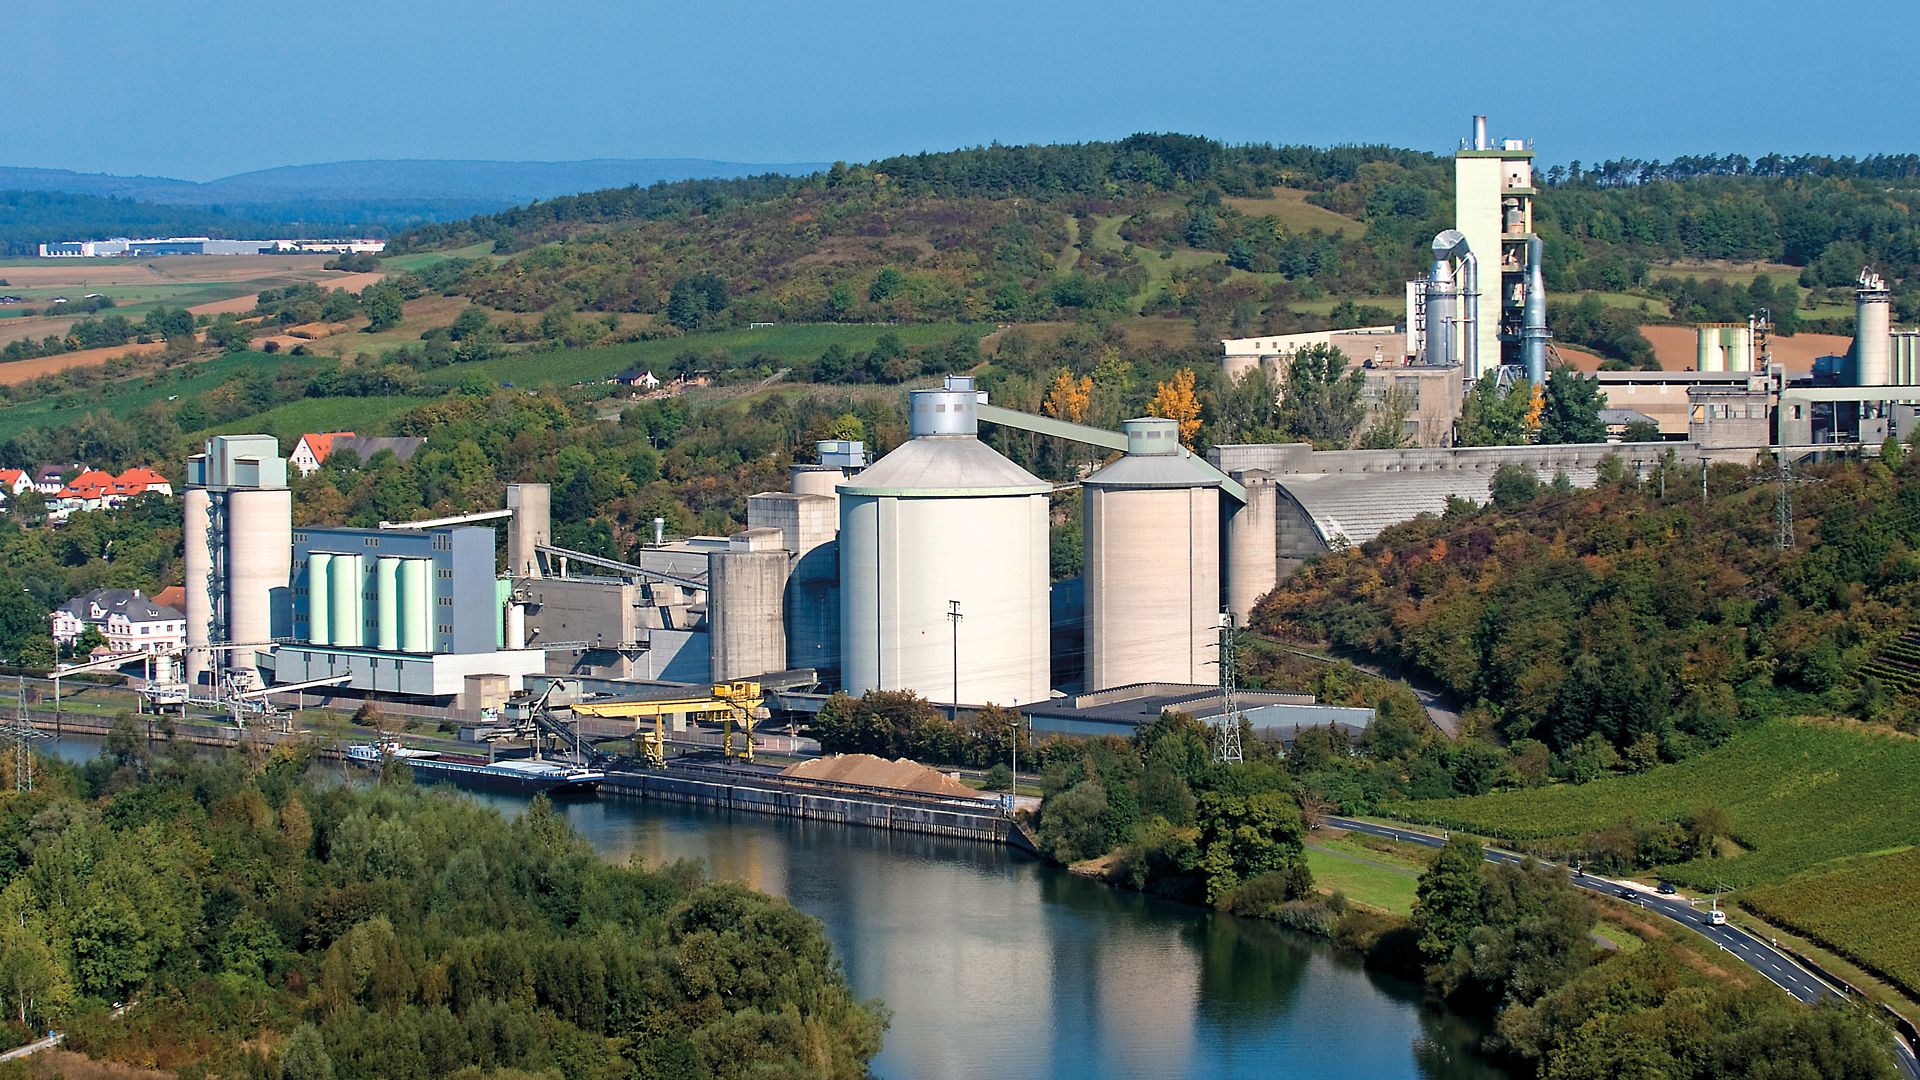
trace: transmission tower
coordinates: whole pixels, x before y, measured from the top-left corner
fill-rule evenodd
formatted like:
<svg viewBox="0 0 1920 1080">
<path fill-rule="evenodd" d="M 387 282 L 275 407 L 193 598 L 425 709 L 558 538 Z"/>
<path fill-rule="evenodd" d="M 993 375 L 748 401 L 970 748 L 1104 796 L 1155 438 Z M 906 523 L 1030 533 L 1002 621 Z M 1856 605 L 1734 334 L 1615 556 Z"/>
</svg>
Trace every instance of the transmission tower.
<svg viewBox="0 0 1920 1080">
<path fill-rule="evenodd" d="M 1243 760 L 1240 726 L 1240 712 L 1237 705 L 1237 671 L 1235 621 L 1233 613 L 1224 613 L 1221 629 L 1219 675 L 1223 713 L 1215 723 L 1217 734 L 1214 757 L 1217 762 L 1238 763 Z"/>
<path fill-rule="evenodd" d="M 1777 535 L 1776 540 L 1777 547 L 1782 550 L 1794 548 L 1793 514 L 1791 496 L 1791 467 L 1783 451 L 1777 461 L 1778 490 L 1775 509 Z"/>
<path fill-rule="evenodd" d="M 31 744 L 34 740 L 51 737 L 34 728 L 27 716 L 24 681 L 23 677 L 17 676 L 16 689 L 17 699 L 15 716 L 0 729 L 4 736 L 13 743 L 14 757 L 14 787 L 17 792 L 31 791 L 33 786 L 33 755 Z"/>
</svg>

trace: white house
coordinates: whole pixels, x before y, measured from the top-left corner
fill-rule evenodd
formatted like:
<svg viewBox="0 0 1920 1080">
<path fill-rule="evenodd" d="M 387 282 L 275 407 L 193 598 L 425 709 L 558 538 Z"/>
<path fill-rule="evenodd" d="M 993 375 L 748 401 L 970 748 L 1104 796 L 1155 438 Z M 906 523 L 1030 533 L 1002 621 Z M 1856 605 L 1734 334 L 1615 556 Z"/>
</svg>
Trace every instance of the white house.
<svg viewBox="0 0 1920 1080">
<path fill-rule="evenodd" d="M 109 650 L 116 653 L 145 652 L 159 654 L 178 652 L 185 647 L 186 616 L 173 607 L 155 602 L 137 590 L 101 589 L 73 598 L 52 613 L 52 637 L 61 646 L 72 646 L 87 626 L 94 626 L 106 639 Z"/>
</svg>

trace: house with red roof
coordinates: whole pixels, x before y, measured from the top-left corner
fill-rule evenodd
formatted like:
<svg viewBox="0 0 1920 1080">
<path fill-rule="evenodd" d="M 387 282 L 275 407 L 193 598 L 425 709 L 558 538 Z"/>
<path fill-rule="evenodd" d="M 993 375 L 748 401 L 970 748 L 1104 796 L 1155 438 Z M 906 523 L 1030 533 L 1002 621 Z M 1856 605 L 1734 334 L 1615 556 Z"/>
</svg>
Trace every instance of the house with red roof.
<svg viewBox="0 0 1920 1080">
<path fill-rule="evenodd" d="M 0 469 L 0 493 L 10 498 L 29 490 L 33 490 L 35 485 L 32 477 L 26 471 L 17 469 Z"/>
<path fill-rule="evenodd" d="M 110 509 L 116 507 L 137 496 L 150 493 L 172 496 L 171 485 L 165 476 L 148 467 L 133 467 L 117 476 L 98 470 L 86 470 L 58 490 L 49 502 L 49 521 L 64 521 L 73 511 Z"/>
<path fill-rule="evenodd" d="M 308 475 L 319 469 L 332 449 L 333 440 L 337 438 L 351 438 L 356 434 L 350 430 L 339 432 L 313 433 L 304 434 L 289 457 L 287 462 L 303 476 Z"/>
</svg>

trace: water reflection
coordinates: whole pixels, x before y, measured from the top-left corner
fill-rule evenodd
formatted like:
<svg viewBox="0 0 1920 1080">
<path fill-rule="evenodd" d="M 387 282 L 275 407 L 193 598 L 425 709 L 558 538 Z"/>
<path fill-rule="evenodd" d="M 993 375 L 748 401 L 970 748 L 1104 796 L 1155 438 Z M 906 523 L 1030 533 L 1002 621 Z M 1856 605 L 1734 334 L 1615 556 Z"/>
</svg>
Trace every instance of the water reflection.
<svg viewBox="0 0 1920 1080">
<path fill-rule="evenodd" d="M 1504 1075 L 1470 1055 L 1484 1028 L 1422 1003 L 1417 987 L 1366 972 L 1353 959 L 1291 932 L 1116 890 L 986 845 L 602 796 L 598 801 L 560 804 L 561 813 L 606 857 L 651 865 L 696 858 L 714 875 L 783 896 L 824 923 L 858 994 L 883 999 L 894 1017 L 874 1072 L 887 1079 L 962 1077 L 1277 1077 L 1488 1080 Z M 521 798 L 485 793 L 473 796 L 512 816 L 525 807 Z M 81 758 L 92 752 L 83 742 L 63 739 L 62 757 Z"/>
</svg>

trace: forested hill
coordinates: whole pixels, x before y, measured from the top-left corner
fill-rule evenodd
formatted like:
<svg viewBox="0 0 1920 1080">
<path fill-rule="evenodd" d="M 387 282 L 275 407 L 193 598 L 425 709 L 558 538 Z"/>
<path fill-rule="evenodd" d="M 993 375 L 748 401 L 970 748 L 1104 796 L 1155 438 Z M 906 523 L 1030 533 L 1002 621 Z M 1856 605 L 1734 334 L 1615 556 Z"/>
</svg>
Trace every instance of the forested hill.
<svg viewBox="0 0 1920 1080">
<path fill-rule="evenodd" d="M 990 147 L 904 156 L 812 174 L 666 183 L 568 196 L 455 223 L 422 226 L 398 238 L 395 252 L 490 245 L 502 264 L 475 264 L 458 289 L 498 309 L 658 313 L 685 329 L 763 321 L 1029 320 L 1098 312 L 1191 318 L 1206 332 L 1280 332 L 1380 320 L 1405 279 L 1422 271 L 1427 239 L 1452 223 L 1451 165 L 1444 156 L 1380 146 L 1314 147 L 1232 146 L 1184 134 L 1066 145 Z M 1667 165 L 1627 160 L 1545 172 L 1536 221 L 1547 242 L 1547 282 L 1554 293 L 1605 292 L 1615 296 L 1636 290 L 1653 302 L 1636 319 L 1743 318 L 1753 297 L 1712 277 L 1699 288 L 1655 288 L 1693 264 L 1781 264 L 1761 301 L 1792 313 L 1803 298 L 1790 279 L 1812 289 L 1843 287 L 1869 262 L 1897 281 L 1903 318 L 1920 317 L 1920 166 L 1905 157 L 1851 159 L 1688 157 Z M 1332 313 L 1300 306 L 1323 297 L 1355 297 L 1360 303 Z M 1637 359 L 1602 340 L 1602 353 Z"/>
<path fill-rule="evenodd" d="M 1803 469 L 1791 495 L 1797 543 L 1785 549 L 1777 543 L 1777 487 L 1771 467 L 1714 466 L 1703 502 L 1700 471 L 1666 462 L 1639 481 L 1628 463 L 1611 458 L 1595 490 L 1536 489 L 1531 475 L 1501 471 L 1489 508 L 1463 507 L 1390 529 L 1377 540 L 1308 565 L 1262 602 L 1253 622 L 1263 633 L 1384 657 L 1448 688 L 1485 726 L 1514 741 L 1536 740 L 1557 756 L 1635 770 L 1686 757 L 1762 720 L 1789 715 L 1853 715 L 1864 721 L 1920 731 L 1920 683 L 1881 655 L 1910 624 L 1920 599 L 1920 459 L 1893 443 L 1883 462 L 1826 464 Z"/>
</svg>

